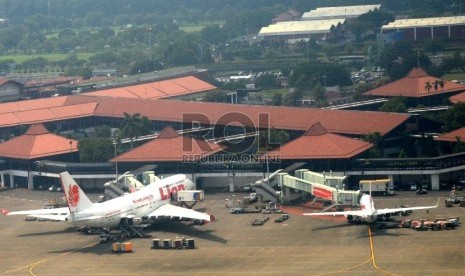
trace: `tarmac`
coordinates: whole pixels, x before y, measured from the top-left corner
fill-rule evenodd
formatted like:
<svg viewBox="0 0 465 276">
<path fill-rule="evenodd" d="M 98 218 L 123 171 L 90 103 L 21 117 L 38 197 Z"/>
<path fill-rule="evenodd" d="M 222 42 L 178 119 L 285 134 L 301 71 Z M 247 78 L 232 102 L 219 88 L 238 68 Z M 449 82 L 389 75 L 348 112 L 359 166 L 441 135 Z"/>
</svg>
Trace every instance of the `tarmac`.
<svg viewBox="0 0 465 276">
<path fill-rule="evenodd" d="M 461 226 L 453 230 L 431 231 L 417 231 L 410 229 L 372 229 L 365 224 L 350 224 L 344 218 L 324 217 L 318 218 L 302 216 L 302 212 L 314 212 L 311 208 L 292 206 L 281 206 L 291 217 L 282 223 L 273 223 L 280 214 L 231 214 L 225 204 L 225 199 L 230 198 L 230 193 L 210 193 L 206 190 L 206 200 L 194 206 L 196 210 L 207 212 L 216 216 L 217 221 L 200 226 L 184 221 L 169 221 L 156 224 L 148 233 L 152 238 L 129 239 L 133 245 L 133 253 L 112 253 L 112 243 L 100 244 L 98 236 L 77 233 L 74 228 L 63 222 L 39 221 L 25 221 L 23 216 L 0 216 L 0 275 L 202 275 L 422 275 L 465 275 L 465 228 Z M 421 210 L 405 217 L 393 217 L 397 221 L 408 219 L 460 216 L 464 220 L 465 208 L 455 205 L 449 208 L 445 207 L 444 200 L 449 193 L 444 191 L 418 195 L 413 192 L 402 192 L 395 196 L 374 198 L 377 208 L 394 207 L 406 204 L 412 206 L 435 205 L 440 196 L 439 207 L 428 211 Z M 57 198 L 61 194 L 45 191 L 16 190 L 0 190 L 0 207 L 11 211 L 42 208 L 43 204 L 51 198 Z M 193 238 L 197 249 L 151 249 L 152 239 L 174 239 L 178 237 Z M 262 216 L 270 216 L 269 220 L 262 226 L 252 226 L 251 221 Z M 237 197 L 247 196 L 237 192 Z"/>
</svg>

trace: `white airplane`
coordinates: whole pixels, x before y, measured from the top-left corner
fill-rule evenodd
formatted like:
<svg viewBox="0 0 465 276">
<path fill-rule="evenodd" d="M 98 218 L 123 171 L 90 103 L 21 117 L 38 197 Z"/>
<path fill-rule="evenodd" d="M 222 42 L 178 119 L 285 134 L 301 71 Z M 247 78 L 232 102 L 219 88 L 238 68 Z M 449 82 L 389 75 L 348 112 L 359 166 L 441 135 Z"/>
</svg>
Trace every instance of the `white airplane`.
<svg viewBox="0 0 465 276">
<path fill-rule="evenodd" d="M 216 220 L 214 216 L 170 204 L 171 195 L 182 190 L 191 190 L 196 187 L 186 176 L 182 174 L 172 176 L 152 183 L 141 189 L 129 194 L 100 203 L 92 203 L 68 172 L 64 172 L 60 174 L 61 181 L 68 205 L 68 207 L 49 209 L 42 209 L 10 212 L 4 209 L 0 209 L 0 212 L 6 215 L 25 215 L 34 217 L 68 222 L 74 226 L 89 227 L 94 227 L 106 229 L 113 229 L 123 225 L 132 225 L 136 220 L 144 218 L 151 219 L 155 219 L 159 217 L 164 217 L 184 219 L 185 218 L 194 220 L 195 224 L 201 225 Z"/>
<path fill-rule="evenodd" d="M 360 197 L 360 203 L 361 209 L 359 210 L 344 211 L 330 212 L 308 213 L 304 213 L 303 215 L 312 216 L 344 216 L 350 221 L 359 221 L 363 220 L 369 223 L 373 222 L 382 217 L 389 218 L 393 214 L 415 210 L 438 208 L 439 200 L 435 206 L 404 207 L 402 208 L 392 208 L 376 209 L 373 199 L 371 195 L 365 194 Z"/>
</svg>

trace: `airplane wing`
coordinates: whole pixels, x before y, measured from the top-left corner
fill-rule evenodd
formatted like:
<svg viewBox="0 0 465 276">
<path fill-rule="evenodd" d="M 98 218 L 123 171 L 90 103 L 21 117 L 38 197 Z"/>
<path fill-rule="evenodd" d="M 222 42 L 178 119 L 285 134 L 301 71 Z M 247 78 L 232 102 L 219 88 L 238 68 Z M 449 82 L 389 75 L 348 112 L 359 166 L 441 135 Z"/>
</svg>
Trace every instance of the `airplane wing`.
<svg viewBox="0 0 465 276">
<path fill-rule="evenodd" d="M 412 207 L 394 208 L 389 208 L 379 209 L 377 210 L 377 214 L 390 214 L 403 212 L 408 211 L 418 210 L 429 209 L 437 208 L 439 203 L 440 199 L 438 198 L 437 204 L 433 206 L 426 206 Z"/>
<path fill-rule="evenodd" d="M 185 208 L 176 206 L 170 204 L 166 204 L 161 206 L 147 216 L 150 218 L 151 217 L 159 218 L 157 217 L 167 217 L 174 218 L 172 217 L 187 218 L 197 220 L 201 220 L 210 222 L 215 220 L 214 216 L 212 216 L 208 214 Z"/>
<path fill-rule="evenodd" d="M 305 213 L 302 215 L 311 216 L 347 216 L 349 215 L 362 217 L 367 214 L 362 210 L 349 210 L 351 211 L 346 211 L 328 212 L 321 212 L 309 213 Z"/>
<path fill-rule="evenodd" d="M 10 212 L 4 209 L 0 209 L 0 212 L 4 214 L 5 215 L 26 215 L 30 216 L 43 215 L 52 215 L 58 216 L 60 215 L 65 216 L 69 214 L 69 208 L 67 207 L 62 207 L 62 208 L 42 209 L 28 210 L 20 211 L 16 211 Z"/>
<path fill-rule="evenodd" d="M 28 215 L 28 217 L 32 217 L 46 219 L 50 220 L 63 221 L 67 221 L 65 220 L 69 217 L 66 215 Z"/>
</svg>

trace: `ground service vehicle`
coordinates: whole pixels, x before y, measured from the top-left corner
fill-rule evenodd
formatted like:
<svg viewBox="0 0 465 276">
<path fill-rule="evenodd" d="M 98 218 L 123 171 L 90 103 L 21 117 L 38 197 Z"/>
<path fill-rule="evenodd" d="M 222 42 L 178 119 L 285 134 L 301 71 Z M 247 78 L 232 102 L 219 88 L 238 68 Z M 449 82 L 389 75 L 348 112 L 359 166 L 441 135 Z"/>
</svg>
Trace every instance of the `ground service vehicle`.
<svg viewBox="0 0 465 276">
<path fill-rule="evenodd" d="M 395 193 L 393 184 L 391 180 L 389 179 L 377 179 L 375 180 L 361 180 L 359 183 L 359 188 L 361 192 L 374 195 L 394 195 Z"/>
</svg>

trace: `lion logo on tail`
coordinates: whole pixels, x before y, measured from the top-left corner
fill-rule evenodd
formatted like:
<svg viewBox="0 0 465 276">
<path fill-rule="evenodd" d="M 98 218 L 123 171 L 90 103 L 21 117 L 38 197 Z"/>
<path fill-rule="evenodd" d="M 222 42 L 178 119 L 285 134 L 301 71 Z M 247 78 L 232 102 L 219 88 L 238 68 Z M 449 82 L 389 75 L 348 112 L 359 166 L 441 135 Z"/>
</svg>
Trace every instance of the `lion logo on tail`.
<svg viewBox="0 0 465 276">
<path fill-rule="evenodd" d="M 73 207 L 76 207 L 79 201 L 79 186 L 77 185 L 71 185 L 70 189 L 69 189 L 67 197 L 69 205 Z"/>
</svg>

